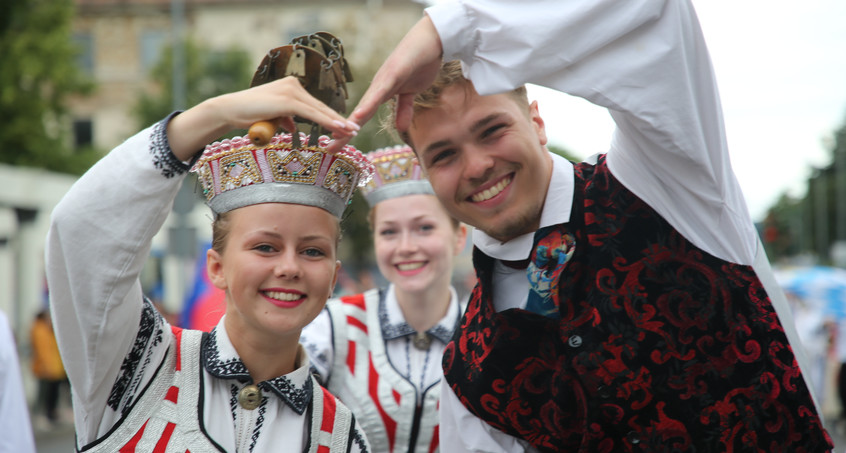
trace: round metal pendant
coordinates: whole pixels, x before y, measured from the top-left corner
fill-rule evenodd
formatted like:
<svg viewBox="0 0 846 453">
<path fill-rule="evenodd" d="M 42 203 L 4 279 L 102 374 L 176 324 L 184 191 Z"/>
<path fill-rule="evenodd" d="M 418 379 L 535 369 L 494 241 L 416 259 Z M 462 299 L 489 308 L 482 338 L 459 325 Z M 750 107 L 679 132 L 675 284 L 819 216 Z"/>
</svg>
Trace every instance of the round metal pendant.
<svg viewBox="0 0 846 453">
<path fill-rule="evenodd" d="M 425 332 L 417 332 L 413 338 L 412 343 L 416 349 L 425 351 L 429 349 L 432 341 L 430 336 Z"/>
<path fill-rule="evenodd" d="M 254 410 L 260 405 L 262 397 L 260 388 L 254 384 L 251 384 L 244 387 L 238 394 L 238 401 L 241 407 L 248 410 Z"/>
</svg>

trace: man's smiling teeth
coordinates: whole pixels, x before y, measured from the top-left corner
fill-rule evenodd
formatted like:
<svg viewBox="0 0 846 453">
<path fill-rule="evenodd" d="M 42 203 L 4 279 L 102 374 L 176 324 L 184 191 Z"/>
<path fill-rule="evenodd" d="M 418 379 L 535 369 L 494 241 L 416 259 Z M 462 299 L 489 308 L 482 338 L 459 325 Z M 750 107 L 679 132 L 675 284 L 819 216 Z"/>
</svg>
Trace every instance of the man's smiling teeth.
<svg viewBox="0 0 846 453">
<path fill-rule="evenodd" d="M 470 197 L 473 202 L 480 202 L 488 200 L 494 197 L 500 193 L 511 181 L 511 177 L 509 177 L 502 180 L 495 185 L 479 193 L 475 194 Z"/>
<path fill-rule="evenodd" d="M 298 293 L 294 293 L 273 291 L 265 291 L 264 294 L 273 299 L 284 301 L 292 301 L 300 299 L 303 295 Z"/>
<path fill-rule="evenodd" d="M 422 262 L 418 262 L 414 263 L 408 263 L 398 264 L 397 267 L 400 271 L 406 271 L 415 270 L 420 268 L 425 264 Z"/>
</svg>

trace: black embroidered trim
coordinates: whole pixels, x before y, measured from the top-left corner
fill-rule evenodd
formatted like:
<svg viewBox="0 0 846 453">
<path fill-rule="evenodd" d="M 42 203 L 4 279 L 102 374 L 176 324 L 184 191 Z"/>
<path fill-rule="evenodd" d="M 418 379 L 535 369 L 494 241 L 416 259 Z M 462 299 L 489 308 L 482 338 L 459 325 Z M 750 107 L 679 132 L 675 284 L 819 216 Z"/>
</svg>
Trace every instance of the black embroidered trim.
<svg viewBox="0 0 846 453">
<path fill-rule="evenodd" d="M 361 431 L 360 430 L 355 421 L 355 417 L 352 416 L 351 424 L 353 428 L 351 431 L 351 443 L 354 443 L 358 448 L 361 453 L 368 453 L 369 451 Z M 353 451 L 350 449 L 348 444 L 348 451 Z"/>
<path fill-rule="evenodd" d="M 306 379 L 303 386 L 298 388 L 291 380 L 284 376 L 280 376 L 260 383 L 259 386 L 263 389 L 271 391 L 277 394 L 290 407 L 299 415 L 303 414 L 311 400 L 313 388 L 311 378 Z"/>
<path fill-rule="evenodd" d="M 238 400 L 237 396 L 239 391 L 238 387 L 234 384 L 230 384 L 230 395 L 231 395 L 229 403 L 230 403 L 230 408 L 233 422 L 233 426 L 235 429 L 238 425 L 238 418 L 237 414 Z"/>
<path fill-rule="evenodd" d="M 315 365 L 315 362 L 317 362 L 328 365 L 327 368 L 331 368 L 332 364 L 330 363 L 326 352 L 318 348 L 314 343 L 308 342 L 302 342 L 303 346 L 306 350 L 309 357 L 311 358 L 309 367 L 311 374 L 315 376 L 322 385 L 326 385 L 326 380 Z"/>
<path fill-rule="evenodd" d="M 204 342 L 202 349 L 202 362 L 205 369 L 214 376 L 223 379 L 236 379 L 241 382 L 253 382 L 248 371 L 242 361 L 237 357 L 224 360 L 220 359 L 220 353 L 217 341 L 217 329 L 213 329 L 209 335 L 208 341 Z M 310 378 L 306 379 L 303 386 L 298 388 L 290 379 L 284 376 L 280 376 L 257 384 L 262 390 L 271 391 L 278 396 L 299 415 L 302 415 L 305 409 L 311 400 L 312 390 L 312 382 Z"/>
<path fill-rule="evenodd" d="M 386 297 L 387 291 L 380 290 L 379 312 L 378 314 L 384 340 L 391 340 L 415 334 L 417 332 L 412 327 L 405 322 L 394 324 L 390 323 L 386 305 Z M 454 327 L 451 329 L 446 328 L 439 323 L 432 328 L 426 331 L 426 333 L 438 339 L 444 343 L 449 343 L 454 333 Z"/>
<path fill-rule="evenodd" d="M 166 131 L 168 123 L 177 115 L 182 112 L 176 111 L 154 125 L 150 142 L 150 152 L 153 157 L 153 163 L 154 167 L 160 170 L 162 175 L 166 178 L 170 178 L 185 173 L 190 169 L 191 165 L 183 162 L 175 157 L 170 146 Z"/>
<path fill-rule="evenodd" d="M 220 358 L 220 352 L 217 343 L 217 329 L 213 329 L 209 334 L 208 341 L 204 342 L 202 349 L 202 360 L 204 368 L 215 377 L 225 379 L 236 379 L 241 382 L 251 382 L 251 378 L 248 371 L 242 361 L 237 357 L 229 359 L 225 361 Z"/>
<path fill-rule="evenodd" d="M 261 433 L 261 429 L 263 425 L 265 418 L 265 414 L 267 409 L 268 397 L 262 397 L 262 401 L 259 408 L 259 412 L 256 421 L 256 425 L 253 431 L 251 438 L 251 443 L 249 449 L 250 452 L 252 452 Z"/>
<path fill-rule="evenodd" d="M 145 296 L 137 334 L 132 347 L 123 360 L 118 374 L 107 401 L 107 406 L 115 411 L 120 411 L 122 415 L 126 414 L 136 393 L 145 369 L 150 364 L 152 349 L 147 346 L 157 346 L 163 339 L 163 319 L 153 306 L 151 301 Z"/>
</svg>

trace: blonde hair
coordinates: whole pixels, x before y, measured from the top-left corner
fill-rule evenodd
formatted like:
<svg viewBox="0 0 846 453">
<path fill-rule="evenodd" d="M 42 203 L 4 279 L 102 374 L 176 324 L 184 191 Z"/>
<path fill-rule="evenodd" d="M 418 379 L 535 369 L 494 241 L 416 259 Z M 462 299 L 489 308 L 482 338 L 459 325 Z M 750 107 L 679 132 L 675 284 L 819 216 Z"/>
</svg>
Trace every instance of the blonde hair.
<svg viewBox="0 0 846 453">
<path fill-rule="evenodd" d="M 440 106 L 442 93 L 451 86 L 460 86 L 467 92 L 475 92 L 472 82 L 464 77 L 459 59 L 443 63 L 436 78 L 430 87 L 416 95 L 413 100 L 413 114 Z M 388 131 L 393 136 L 400 139 L 414 149 L 407 131 L 400 131 L 396 129 L 397 102 L 393 98 L 388 104 L 388 115 L 382 119 L 382 129 Z M 521 86 L 507 93 L 519 105 L 529 105 L 526 87 Z"/>
</svg>

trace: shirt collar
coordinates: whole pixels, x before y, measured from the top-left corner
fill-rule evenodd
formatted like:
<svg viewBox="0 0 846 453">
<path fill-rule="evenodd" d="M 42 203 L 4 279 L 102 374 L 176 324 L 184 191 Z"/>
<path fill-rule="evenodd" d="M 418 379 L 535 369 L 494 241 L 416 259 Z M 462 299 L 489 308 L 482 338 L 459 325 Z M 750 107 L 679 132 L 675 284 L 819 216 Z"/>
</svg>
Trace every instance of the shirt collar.
<svg viewBox="0 0 846 453">
<path fill-rule="evenodd" d="M 387 290 L 380 290 L 379 315 L 383 338 L 388 341 L 417 333 L 405 320 L 396 297 L 395 288 L 392 283 Z M 425 332 L 446 344 L 450 341 L 454 332 L 459 314 L 459 307 L 457 294 L 454 288 L 450 286 L 450 303 L 445 316 L 434 326 Z"/>
<path fill-rule="evenodd" d="M 550 153 L 553 165 L 552 174 L 542 210 L 539 228 L 569 222 L 574 190 L 574 175 L 572 162 L 554 153 Z M 500 260 L 513 261 L 519 261 L 529 258 L 534 241 L 534 232 L 522 235 L 503 243 L 491 237 L 479 229 L 474 227 L 472 237 L 474 245 L 487 255 Z"/>
<path fill-rule="evenodd" d="M 234 379 L 244 383 L 253 381 L 248 371 L 231 342 L 224 326 L 224 316 L 210 333 L 203 343 L 202 363 L 205 370 L 215 377 L 222 379 Z M 298 344 L 298 349 L 295 361 L 295 370 L 290 373 L 261 382 L 257 384 L 261 389 L 275 394 L 286 404 L 298 414 L 302 415 L 312 399 L 312 384 L 308 358 L 302 346 Z"/>
</svg>

